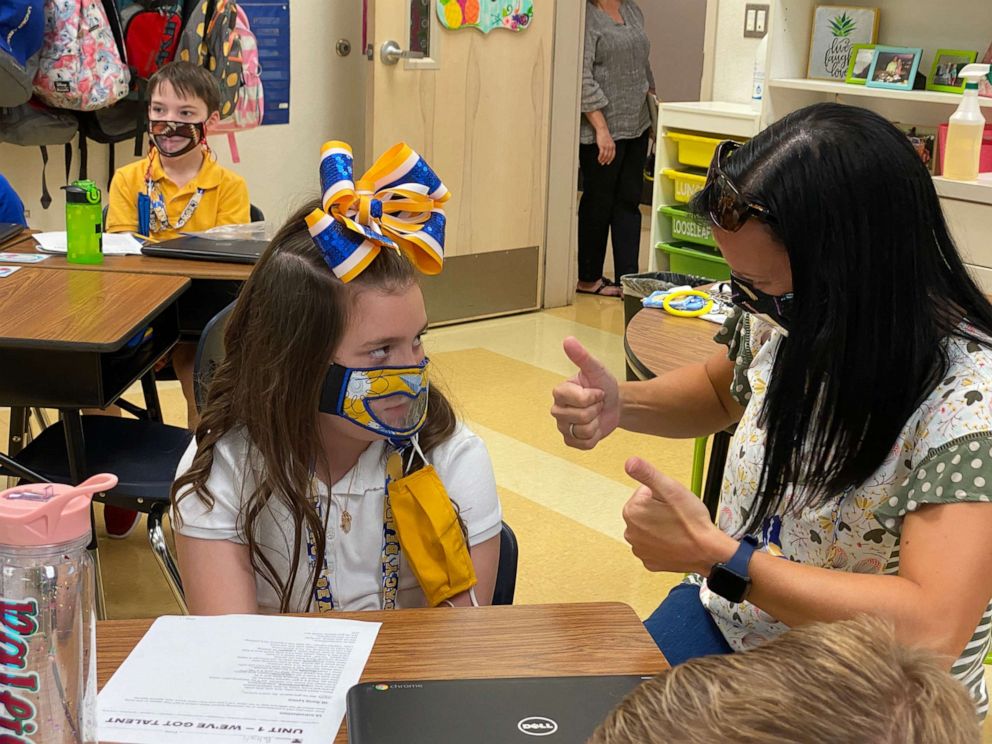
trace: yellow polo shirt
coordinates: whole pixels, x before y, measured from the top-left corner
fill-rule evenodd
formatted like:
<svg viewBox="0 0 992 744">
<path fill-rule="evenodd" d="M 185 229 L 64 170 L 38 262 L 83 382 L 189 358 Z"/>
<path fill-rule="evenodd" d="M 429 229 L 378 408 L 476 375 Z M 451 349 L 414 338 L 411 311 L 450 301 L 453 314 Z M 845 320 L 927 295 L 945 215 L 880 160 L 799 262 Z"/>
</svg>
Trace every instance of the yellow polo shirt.
<svg viewBox="0 0 992 744">
<path fill-rule="evenodd" d="M 250 205 L 247 185 L 242 177 L 218 164 L 208 156 L 204 156 L 200 171 L 190 182 L 179 188 L 166 175 L 157 156 L 152 162 L 151 175 L 163 197 L 170 224 L 175 224 L 197 190 L 201 187 L 204 191 L 198 206 L 182 228 L 182 232 L 196 232 L 227 224 L 244 224 L 250 222 Z M 145 192 L 145 176 L 148 166 L 147 158 L 129 164 L 117 170 L 112 180 L 106 226 L 107 232 L 138 232 L 138 195 Z M 179 231 L 171 229 L 157 232 L 153 236 L 161 241 L 179 236 Z"/>
</svg>

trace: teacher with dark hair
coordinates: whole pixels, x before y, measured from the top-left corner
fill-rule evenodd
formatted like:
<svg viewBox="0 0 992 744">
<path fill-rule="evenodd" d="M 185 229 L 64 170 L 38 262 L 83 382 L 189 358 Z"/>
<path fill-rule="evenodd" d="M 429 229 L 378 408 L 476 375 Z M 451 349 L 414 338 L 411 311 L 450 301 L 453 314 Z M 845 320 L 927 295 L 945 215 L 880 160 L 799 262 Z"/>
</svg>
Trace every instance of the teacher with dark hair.
<svg viewBox="0 0 992 744">
<path fill-rule="evenodd" d="M 702 655 L 752 649 L 792 627 L 868 614 L 890 622 L 900 643 L 932 649 L 972 696 L 980 717 L 989 709 L 983 666 L 992 631 L 992 307 L 968 272 L 949 233 L 931 176 L 904 134 L 882 117 L 863 108 L 827 103 L 804 108 L 777 121 L 744 145 L 725 141 L 715 151 L 706 185 L 692 206 L 707 221 L 729 266 L 735 310 L 717 337 L 728 351 L 646 382 L 620 383 L 574 339 L 565 339 L 565 350 L 580 372 L 555 388 L 552 412 L 567 445 L 588 450 L 617 428 L 669 437 L 699 437 L 736 425 L 723 476 L 717 525 L 696 495 L 639 458 L 628 459 L 625 471 L 641 484 L 624 508 L 627 542 L 649 570 L 689 573 L 645 623 L 671 664 Z"/>
<path fill-rule="evenodd" d="M 608 296 L 620 296 L 619 277 L 637 272 L 641 225 L 640 201 L 651 120 L 648 94 L 655 94 L 655 85 L 649 62 L 650 43 L 645 32 L 642 12 L 633 0 L 588 0 L 586 10 L 581 109 L 582 114 L 579 158 L 582 175 L 583 193 L 579 206 L 578 233 L 578 292 Z M 608 238 L 612 238 L 615 282 L 602 277 Z"/>
</svg>

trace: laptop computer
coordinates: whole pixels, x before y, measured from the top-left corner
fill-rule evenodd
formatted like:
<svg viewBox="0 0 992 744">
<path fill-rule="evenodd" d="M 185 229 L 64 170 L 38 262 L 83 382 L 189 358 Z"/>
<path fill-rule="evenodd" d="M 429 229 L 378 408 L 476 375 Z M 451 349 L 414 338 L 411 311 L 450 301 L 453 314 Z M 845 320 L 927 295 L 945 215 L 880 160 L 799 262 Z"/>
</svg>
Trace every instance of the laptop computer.
<svg viewBox="0 0 992 744">
<path fill-rule="evenodd" d="M 165 241 L 145 244 L 141 249 L 142 254 L 149 256 L 255 264 L 268 244 L 268 241 L 258 240 L 230 239 L 211 239 L 195 236 L 182 236 Z"/>
<path fill-rule="evenodd" d="M 0 222 L 0 244 L 7 242 L 20 235 L 22 231 L 26 229 L 23 225 L 15 223 Z"/>
<path fill-rule="evenodd" d="M 605 676 L 514 678 L 430 681 L 390 681 L 362 683 L 351 688 L 347 696 L 348 744 L 443 744 L 447 742 L 471 742 L 475 744 L 508 744 L 545 742 L 549 744 L 583 744 L 612 709 L 648 676 Z"/>
</svg>

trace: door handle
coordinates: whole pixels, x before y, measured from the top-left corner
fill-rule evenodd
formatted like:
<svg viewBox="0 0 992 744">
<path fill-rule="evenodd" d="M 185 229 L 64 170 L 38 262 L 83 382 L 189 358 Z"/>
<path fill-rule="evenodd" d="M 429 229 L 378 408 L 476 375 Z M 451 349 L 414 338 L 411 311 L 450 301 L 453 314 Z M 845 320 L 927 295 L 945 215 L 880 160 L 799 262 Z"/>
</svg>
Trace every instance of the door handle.
<svg viewBox="0 0 992 744">
<path fill-rule="evenodd" d="M 380 58 L 382 63 L 388 65 L 396 65 L 400 59 L 422 59 L 426 56 L 421 52 L 414 52 L 402 49 L 396 41 L 392 40 L 388 40 L 382 46 L 380 50 Z"/>
</svg>

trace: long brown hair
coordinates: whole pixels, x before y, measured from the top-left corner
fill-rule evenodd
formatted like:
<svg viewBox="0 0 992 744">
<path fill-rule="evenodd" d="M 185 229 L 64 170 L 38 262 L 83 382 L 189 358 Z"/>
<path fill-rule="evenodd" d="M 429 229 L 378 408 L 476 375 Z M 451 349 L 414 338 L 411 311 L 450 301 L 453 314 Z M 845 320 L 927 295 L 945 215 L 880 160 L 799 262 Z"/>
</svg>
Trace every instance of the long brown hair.
<svg viewBox="0 0 992 744">
<path fill-rule="evenodd" d="M 333 273 L 310 236 L 304 217 L 319 205 L 314 201 L 292 215 L 268 246 L 242 290 L 225 329 L 225 357 L 214 374 L 196 433 L 197 450 L 190 468 L 177 479 L 172 488 L 173 505 L 194 495 L 212 509 L 215 499 L 207 485 L 216 444 L 227 433 L 241 429 L 250 444 L 244 475 L 254 482 L 254 491 L 244 494 L 238 528 L 249 546 L 252 567 L 280 597 L 280 612 L 290 612 L 301 554 L 301 536 L 305 527 L 312 533 L 317 556 L 325 554 L 326 532 L 311 497 L 312 465 L 325 460 L 318 432 L 320 393 L 329 362 L 346 329 L 355 290 L 374 288 L 391 292 L 404 290 L 417 281 L 410 261 L 393 250 L 383 249 L 362 274 L 346 286 Z M 289 576 L 280 576 L 257 542 L 259 523 L 272 503 L 281 503 L 290 513 L 296 538 L 291 548 Z M 420 447 L 426 453 L 451 436 L 456 426 L 454 411 L 434 384 L 430 386 L 427 419 L 419 434 Z M 318 577 L 310 571 L 311 597 Z"/>
</svg>

